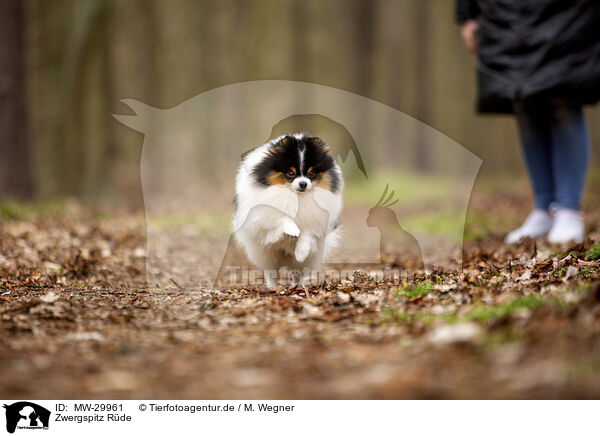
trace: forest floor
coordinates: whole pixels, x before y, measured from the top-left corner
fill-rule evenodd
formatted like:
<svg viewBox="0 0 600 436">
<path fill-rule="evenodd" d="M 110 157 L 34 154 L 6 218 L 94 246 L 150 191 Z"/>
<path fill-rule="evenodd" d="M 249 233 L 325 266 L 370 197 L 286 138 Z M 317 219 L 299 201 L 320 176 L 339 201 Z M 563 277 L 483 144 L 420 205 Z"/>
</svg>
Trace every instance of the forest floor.
<svg viewBox="0 0 600 436">
<path fill-rule="evenodd" d="M 466 226 L 462 269 L 449 268 L 417 273 L 407 283 L 377 282 L 358 271 L 351 280 L 314 286 L 308 290 L 247 288 L 237 289 L 148 289 L 145 283 L 145 223 L 142 214 L 97 216 L 76 205 L 57 212 L 10 205 L 0 209 L 0 393 L 3 398 L 114 398 L 199 399 L 244 398 L 301 399 L 366 398 L 600 398 L 600 212 L 590 206 L 599 204 L 600 188 L 591 187 L 587 195 L 586 220 L 589 237 L 583 244 L 559 247 L 529 240 L 513 247 L 502 244 L 502 235 L 526 215 L 530 199 L 516 192 L 488 192 L 472 197 Z"/>
</svg>

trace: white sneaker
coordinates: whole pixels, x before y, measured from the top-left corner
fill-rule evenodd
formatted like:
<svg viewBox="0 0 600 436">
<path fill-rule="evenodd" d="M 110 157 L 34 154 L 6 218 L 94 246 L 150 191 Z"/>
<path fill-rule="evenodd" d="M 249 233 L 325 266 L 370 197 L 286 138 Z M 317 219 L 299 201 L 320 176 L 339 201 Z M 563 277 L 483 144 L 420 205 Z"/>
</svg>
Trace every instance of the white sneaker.
<svg viewBox="0 0 600 436">
<path fill-rule="evenodd" d="M 551 228 L 552 228 L 553 222 L 551 215 L 546 211 L 541 209 L 534 209 L 526 219 L 522 226 L 508 233 L 505 239 L 505 243 L 514 244 L 520 242 L 523 238 L 528 237 L 536 239 L 547 235 Z"/>
<path fill-rule="evenodd" d="M 584 238 L 584 224 L 583 217 L 580 211 L 564 208 L 557 208 L 554 214 L 554 221 L 548 235 L 548 241 L 552 243 L 562 244 L 570 242 L 582 242 Z"/>
</svg>

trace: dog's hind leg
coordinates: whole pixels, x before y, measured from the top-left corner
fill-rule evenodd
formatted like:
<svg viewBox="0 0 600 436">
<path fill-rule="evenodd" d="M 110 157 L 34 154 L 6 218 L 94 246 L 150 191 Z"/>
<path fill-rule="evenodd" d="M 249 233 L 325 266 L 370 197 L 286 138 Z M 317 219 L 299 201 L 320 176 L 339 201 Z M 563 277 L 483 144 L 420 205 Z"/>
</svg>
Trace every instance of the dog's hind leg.
<svg viewBox="0 0 600 436">
<path fill-rule="evenodd" d="M 263 271 L 264 275 L 265 284 L 268 289 L 272 289 L 276 287 L 278 283 L 278 271 L 274 269 L 268 269 Z"/>
</svg>

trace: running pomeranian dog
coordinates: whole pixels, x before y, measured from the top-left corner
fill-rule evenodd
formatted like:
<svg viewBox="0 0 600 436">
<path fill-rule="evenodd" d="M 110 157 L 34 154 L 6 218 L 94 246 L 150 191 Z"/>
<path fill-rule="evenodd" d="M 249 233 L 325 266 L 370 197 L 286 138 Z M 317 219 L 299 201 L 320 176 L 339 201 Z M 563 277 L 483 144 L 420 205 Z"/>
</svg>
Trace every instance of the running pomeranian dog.
<svg viewBox="0 0 600 436">
<path fill-rule="evenodd" d="M 340 238 L 339 219 L 342 208 L 343 177 L 340 169 L 325 143 L 318 138 L 303 134 L 282 135 L 262 145 L 247 154 L 240 165 L 236 180 L 235 212 L 233 222 L 235 239 L 244 250 L 249 260 L 263 270 L 267 287 L 276 287 L 278 270 L 285 267 L 289 271 L 293 286 L 304 283 L 304 276 L 319 269 L 324 261 L 338 244 Z"/>
</svg>

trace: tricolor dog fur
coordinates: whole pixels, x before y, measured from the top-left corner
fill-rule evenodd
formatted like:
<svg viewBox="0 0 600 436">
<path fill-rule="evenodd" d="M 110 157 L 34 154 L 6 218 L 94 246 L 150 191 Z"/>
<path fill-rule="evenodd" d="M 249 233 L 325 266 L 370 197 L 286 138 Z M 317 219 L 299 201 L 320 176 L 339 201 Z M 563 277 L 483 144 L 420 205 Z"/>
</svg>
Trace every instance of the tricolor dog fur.
<svg viewBox="0 0 600 436">
<path fill-rule="evenodd" d="M 278 272 L 284 267 L 291 273 L 292 285 L 304 284 L 304 276 L 320 269 L 324 260 L 330 256 L 340 240 L 339 218 L 342 208 L 342 192 L 344 183 L 341 171 L 326 144 L 319 138 L 304 133 L 283 135 L 260 146 L 250 152 L 243 158 L 237 174 L 236 183 L 235 212 L 233 220 L 234 235 L 237 242 L 244 250 L 249 260 L 259 268 L 263 269 L 267 287 L 277 286 Z"/>
</svg>

